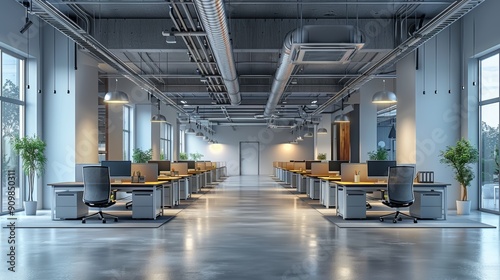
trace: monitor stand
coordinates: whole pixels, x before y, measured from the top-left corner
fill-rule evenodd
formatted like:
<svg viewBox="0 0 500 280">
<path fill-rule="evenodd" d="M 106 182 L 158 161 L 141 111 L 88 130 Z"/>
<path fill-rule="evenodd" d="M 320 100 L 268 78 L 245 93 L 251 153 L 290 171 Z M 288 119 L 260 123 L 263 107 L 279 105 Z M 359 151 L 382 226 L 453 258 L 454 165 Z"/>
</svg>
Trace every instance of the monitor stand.
<svg viewBox="0 0 500 280">
<path fill-rule="evenodd" d="M 114 179 L 114 183 L 122 183 L 122 180 L 120 179 Z"/>
<path fill-rule="evenodd" d="M 387 180 L 381 179 L 377 180 L 376 182 L 380 184 L 384 184 L 387 183 Z"/>
</svg>

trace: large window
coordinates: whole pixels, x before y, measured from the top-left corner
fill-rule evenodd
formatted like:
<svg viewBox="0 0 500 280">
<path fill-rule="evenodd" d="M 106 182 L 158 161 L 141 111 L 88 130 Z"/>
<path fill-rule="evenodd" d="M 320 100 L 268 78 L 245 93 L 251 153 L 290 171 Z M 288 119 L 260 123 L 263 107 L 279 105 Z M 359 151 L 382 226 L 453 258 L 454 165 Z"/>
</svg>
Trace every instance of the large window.
<svg viewBox="0 0 500 280">
<path fill-rule="evenodd" d="M 0 148 L 1 156 L 0 162 L 1 168 L 1 176 L 0 180 L 1 184 L 0 204 L 1 214 L 9 213 L 9 204 L 16 210 L 22 210 L 22 203 L 24 195 L 23 189 L 25 177 L 19 167 L 19 157 L 13 150 L 11 143 L 11 138 L 23 135 L 24 111 L 24 70 L 25 60 L 0 50 L 0 74 L 1 78 L 0 105 L 0 115 L 2 128 Z"/>
<path fill-rule="evenodd" d="M 480 179 L 480 208 L 484 210 L 499 213 L 499 169 L 500 165 L 499 144 L 499 122 L 500 96 L 499 92 L 500 76 L 500 57 L 499 53 L 495 53 L 480 60 L 479 66 L 480 70 L 480 94 L 479 98 L 480 116 L 480 170 L 481 174 Z"/>
<path fill-rule="evenodd" d="M 123 159 L 125 160 L 129 160 L 131 159 L 130 155 L 131 147 L 131 128 L 132 130 L 131 121 L 131 107 L 127 106 L 123 106 Z"/>
<path fill-rule="evenodd" d="M 160 127 L 160 159 L 165 160 L 172 160 L 172 125 L 168 123 L 162 123 Z"/>
</svg>

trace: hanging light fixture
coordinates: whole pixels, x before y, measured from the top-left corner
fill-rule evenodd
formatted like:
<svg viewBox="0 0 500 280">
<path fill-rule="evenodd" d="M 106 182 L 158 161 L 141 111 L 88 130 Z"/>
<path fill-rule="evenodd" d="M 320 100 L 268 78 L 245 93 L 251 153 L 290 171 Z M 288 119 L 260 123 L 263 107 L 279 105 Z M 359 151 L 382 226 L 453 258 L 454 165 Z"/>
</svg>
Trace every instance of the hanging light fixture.
<svg viewBox="0 0 500 280">
<path fill-rule="evenodd" d="M 204 137 L 204 135 L 201 131 L 197 131 L 199 132 L 196 132 L 195 136 L 198 137 Z M 200 125 L 197 124 L 197 128 L 200 129 L 201 129 Z"/>
<path fill-rule="evenodd" d="M 342 98 L 341 103 L 341 114 L 336 116 L 334 119 L 334 122 L 337 123 L 345 123 L 350 122 L 350 121 L 347 115 L 345 115 L 343 111 L 344 109 L 344 98 Z"/>
<path fill-rule="evenodd" d="M 112 91 L 106 93 L 104 97 L 104 102 L 114 104 L 124 104 L 129 103 L 128 95 L 125 93 L 121 91 L 117 91 L 117 79 L 115 79 L 116 84 L 115 85 L 115 91 L 110 92 Z"/>
<path fill-rule="evenodd" d="M 318 129 L 317 132 L 318 135 L 326 135 L 328 132 L 326 128 L 321 127 L 321 128 Z"/>
<path fill-rule="evenodd" d="M 160 103 L 161 103 L 159 99 L 158 98 L 157 109 L 158 109 L 158 113 L 152 116 L 151 121 L 152 122 L 160 123 L 161 122 L 167 122 L 166 117 L 160 113 Z"/>
<path fill-rule="evenodd" d="M 384 87 L 382 91 L 379 91 L 374 94 L 372 98 L 372 103 L 379 104 L 390 104 L 397 103 L 397 97 L 395 93 L 390 91 L 387 91 L 385 88 L 385 80 L 383 80 L 383 83 Z"/>
<path fill-rule="evenodd" d="M 397 138 L 396 137 L 396 133 L 395 126 L 394 123 L 391 128 L 389 133 L 388 138 L 393 139 Z"/>
<path fill-rule="evenodd" d="M 307 132 L 305 133 L 303 137 L 307 138 L 305 137 L 309 138 L 314 136 L 312 132 L 309 131 L 309 127 L 306 126 L 307 130 Z M 312 122 L 311 123 L 312 125 Z"/>
<path fill-rule="evenodd" d="M 195 134 L 195 130 L 191 127 L 190 122 L 190 117 L 189 115 L 188 120 L 189 128 L 184 132 L 187 134 Z"/>
</svg>

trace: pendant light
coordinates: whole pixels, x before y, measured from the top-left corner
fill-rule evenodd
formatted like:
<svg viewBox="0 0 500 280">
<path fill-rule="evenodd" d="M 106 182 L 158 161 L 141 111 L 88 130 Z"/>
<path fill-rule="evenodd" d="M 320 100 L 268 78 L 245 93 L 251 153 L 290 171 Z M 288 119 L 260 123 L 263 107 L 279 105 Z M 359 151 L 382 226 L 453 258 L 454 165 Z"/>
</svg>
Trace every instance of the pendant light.
<svg viewBox="0 0 500 280">
<path fill-rule="evenodd" d="M 189 128 L 184 132 L 187 134 L 195 134 L 195 130 L 191 127 L 190 121 L 190 117 L 189 115 L 188 120 Z"/>
<path fill-rule="evenodd" d="M 379 91 L 374 94 L 372 98 L 372 103 L 377 104 L 390 104 L 397 103 L 397 97 L 395 93 L 390 91 L 387 91 L 385 88 L 385 80 L 383 80 L 383 83 L 384 87 L 382 91 Z"/>
<path fill-rule="evenodd" d="M 347 115 L 345 115 L 343 111 L 344 109 L 344 98 L 342 98 L 341 105 L 341 114 L 336 116 L 334 119 L 334 122 L 337 123 L 345 123 L 350 122 L 350 121 Z"/>
<path fill-rule="evenodd" d="M 165 116 L 161 114 L 160 107 L 160 102 L 159 98 L 157 104 L 158 113 L 152 116 L 151 121 L 151 122 L 158 123 L 167 122 L 166 118 Z"/>
<path fill-rule="evenodd" d="M 104 102 L 114 104 L 124 104 L 129 103 L 128 95 L 125 93 L 121 91 L 117 91 L 117 79 L 115 79 L 115 91 L 111 91 L 106 93 L 104 97 Z"/>
</svg>

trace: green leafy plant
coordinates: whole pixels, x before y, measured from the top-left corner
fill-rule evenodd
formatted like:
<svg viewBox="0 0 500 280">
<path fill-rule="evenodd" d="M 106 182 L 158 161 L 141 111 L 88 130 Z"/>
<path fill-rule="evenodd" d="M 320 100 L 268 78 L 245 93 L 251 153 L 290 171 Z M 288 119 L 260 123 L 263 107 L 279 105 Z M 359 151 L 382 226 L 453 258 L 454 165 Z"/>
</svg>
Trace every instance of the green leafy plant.
<svg viewBox="0 0 500 280">
<path fill-rule="evenodd" d="M 376 151 L 374 151 L 368 152 L 369 160 L 387 160 L 388 158 L 388 153 L 386 149 L 381 147 L 378 147 Z"/>
<path fill-rule="evenodd" d="M 22 162 L 22 167 L 25 174 L 28 178 L 28 183 L 29 189 L 28 194 L 27 201 L 33 201 L 34 183 L 35 174 L 40 176 L 44 169 L 47 160 L 44 154 L 46 145 L 42 140 L 35 136 L 31 137 L 27 136 L 22 138 L 16 137 L 12 140 L 13 147 L 15 152 L 20 155 Z"/>
<path fill-rule="evenodd" d="M 187 153 L 181 152 L 179 154 L 179 159 L 182 160 L 188 160 L 188 156 Z"/>
<path fill-rule="evenodd" d="M 191 159 L 197 161 L 204 157 L 204 155 L 198 152 L 194 153 L 190 153 L 190 155 Z"/>
<path fill-rule="evenodd" d="M 317 158 L 319 160 L 326 160 L 326 153 L 318 153 Z"/>
<path fill-rule="evenodd" d="M 459 183 L 462 189 L 462 194 L 460 200 L 464 201 L 468 200 L 467 188 L 475 177 L 474 173 L 470 164 L 478 161 L 478 150 L 466 139 L 463 138 L 456 142 L 455 146 L 448 146 L 445 150 L 440 152 L 440 162 L 448 165 L 453 168 L 455 174 L 455 178 Z"/>
<path fill-rule="evenodd" d="M 152 159 L 152 149 L 147 150 L 143 151 L 143 150 L 139 148 L 135 148 L 134 150 L 133 148 L 133 156 L 132 154 L 133 162 L 136 163 L 146 163 L 150 160 Z"/>
</svg>

